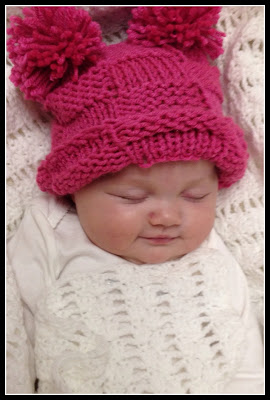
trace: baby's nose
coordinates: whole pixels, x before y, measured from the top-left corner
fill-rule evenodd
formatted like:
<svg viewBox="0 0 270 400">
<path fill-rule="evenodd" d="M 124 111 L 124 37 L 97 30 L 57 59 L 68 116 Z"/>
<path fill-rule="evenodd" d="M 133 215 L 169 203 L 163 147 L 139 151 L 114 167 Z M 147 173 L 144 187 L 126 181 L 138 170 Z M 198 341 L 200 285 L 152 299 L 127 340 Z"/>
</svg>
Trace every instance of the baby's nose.
<svg viewBox="0 0 270 400">
<path fill-rule="evenodd" d="M 160 201 L 149 213 L 149 221 L 151 225 L 156 226 L 154 225 L 158 225 L 167 226 L 165 227 L 176 225 L 180 225 L 181 221 L 181 216 L 179 204 L 175 204 L 178 202 L 168 201 Z"/>
</svg>

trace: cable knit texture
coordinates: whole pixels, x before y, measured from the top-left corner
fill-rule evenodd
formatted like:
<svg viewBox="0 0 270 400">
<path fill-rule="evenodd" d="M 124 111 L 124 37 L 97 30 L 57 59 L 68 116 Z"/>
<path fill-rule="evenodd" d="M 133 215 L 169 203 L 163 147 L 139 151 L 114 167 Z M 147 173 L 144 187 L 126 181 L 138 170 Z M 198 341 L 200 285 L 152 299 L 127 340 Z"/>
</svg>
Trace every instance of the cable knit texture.
<svg viewBox="0 0 270 400">
<path fill-rule="evenodd" d="M 209 63 L 206 54 L 214 58 L 222 53 L 222 34 L 211 26 L 218 20 L 219 7 L 170 7 L 153 7 L 142 7 L 134 10 L 134 19 L 130 23 L 127 41 L 103 48 L 96 41 L 96 30 L 91 30 L 91 17 L 87 20 L 83 10 L 67 7 L 36 7 L 25 13 L 25 21 L 14 17 L 12 26 L 8 31 L 11 35 L 7 46 L 14 66 L 10 79 L 26 93 L 26 98 L 38 100 L 53 114 L 51 152 L 41 164 L 38 170 L 37 181 L 41 190 L 60 195 L 73 193 L 102 175 L 119 171 L 132 163 L 146 168 L 158 162 L 205 159 L 214 163 L 218 171 L 220 188 L 230 186 L 243 176 L 247 162 L 247 149 L 242 130 L 228 117 L 222 115 L 223 98 L 220 86 L 218 69 Z M 152 27 L 146 38 L 153 38 L 154 46 L 148 46 L 149 41 L 141 40 L 143 28 Z M 65 15 L 65 30 L 60 34 L 63 29 L 61 14 Z M 165 29 L 161 32 L 160 27 L 165 21 Z M 90 25 L 86 32 L 86 20 Z M 150 14 L 141 16 L 148 10 Z M 51 30 L 47 27 L 51 20 Z M 35 26 L 35 17 L 39 22 Z M 94 57 L 95 65 L 91 65 Z"/>
</svg>

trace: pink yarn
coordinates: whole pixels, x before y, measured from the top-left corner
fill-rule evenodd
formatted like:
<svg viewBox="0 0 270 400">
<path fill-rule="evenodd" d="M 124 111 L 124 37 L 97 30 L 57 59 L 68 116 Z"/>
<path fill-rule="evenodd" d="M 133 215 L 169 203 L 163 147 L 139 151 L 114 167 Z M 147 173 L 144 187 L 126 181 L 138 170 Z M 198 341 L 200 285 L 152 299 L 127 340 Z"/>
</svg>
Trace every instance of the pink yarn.
<svg viewBox="0 0 270 400">
<path fill-rule="evenodd" d="M 12 36 L 7 43 L 10 58 L 14 64 L 10 78 L 15 85 L 20 87 L 25 93 L 27 99 L 37 100 L 42 102 L 51 89 L 56 85 L 58 80 L 69 74 L 72 75 L 71 79 L 78 80 L 79 67 L 83 65 L 89 66 L 96 63 L 98 57 L 103 47 L 100 28 L 98 24 L 92 21 L 90 15 L 84 10 L 77 10 L 73 7 L 33 7 L 23 9 L 24 19 L 17 16 L 10 17 L 11 25 L 7 32 Z"/>
<path fill-rule="evenodd" d="M 127 41 L 109 46 L 104 46 L 97 59 L 96 56 L 101 47 L 90 17 L 69 7 L 59 7 L 64 26 L 49 24 L 49 19 L 55 15 L 49 6 L 47 11 L 41 14 L 39 23 L 33 19 L 40 11 L 27 11 L 24 23 L 16 19 L 18 27 L 12 26 L 11 52 L 15 64 L 12 78 L 26 94 L 28 98 L 39 99 L 47 110 L 53 114 L 51 151 L 38 167 L 37 182 L 40 189 L 58 195 L 73 193 L 104 174 L 117 172 L 133 163 L 145 169 L 156 163 L 183 160 L 209 160 L 215 164 L 218 172 L 220 188 L 228 187 L 241 178 L 245 172 L 248 156 L 244 134 L 231 118 L 224 116 L 222 112 L 222 95 L 217 67 L 210 65 L 204 53 L 214 57 L 221 52 L 220 43 L 222 35 L 216 34 L 209 25 L 218 18 L 216 7 L 175 7 L 141 7 L 134 11 L 134 18 L 131 24 Z M 64 39 L 57 52 L 47 36 L 48 32 Z M 151 28 L 139 27 L 139 21 L 148 21 Z M 26 54 L 24 62 L 23 47 L 33 49 Z M 53 49 L 43 61 L 42 55 L 49 49 Z M 68 28 L 71 15 L 77 16 Z M 31 54 L 36 54 L 34 60 L 31 65 Z M 75 25 L 81 30 L 75 33 Z M 183 28 L 187 23 L 189 28 Z"/>
<path fill-rule="evenodd" d="M 217 23 L 219 14 L 221 7 L 177 7 L 139 7 L 133 10 L 133 18 L 130 22 L 128 32 L 130 41 L 137 44 L 141 43 L 144 45 L 154 46 L 168 44 L 180 49 L 183 51 L 192 49 L 196 51 L 201 50 L 208 54 L 213 60 L 223 53 L 222 44 L 224 33 L 216 30 L 212 26 Z"/>
</svg>

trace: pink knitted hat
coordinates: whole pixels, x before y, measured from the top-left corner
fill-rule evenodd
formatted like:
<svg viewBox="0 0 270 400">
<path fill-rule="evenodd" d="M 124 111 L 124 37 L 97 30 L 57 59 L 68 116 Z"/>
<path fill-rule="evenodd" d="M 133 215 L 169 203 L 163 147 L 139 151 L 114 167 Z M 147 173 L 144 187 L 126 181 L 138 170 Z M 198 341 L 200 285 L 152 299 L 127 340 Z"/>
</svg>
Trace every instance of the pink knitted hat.
<svg viewBox="0 0 270 400">
<path fill-rule="evenodd" d="M 146 168 L 156 163 L 181 160 L 208 160 L 216 164 L 219 180 L 219 188 L 228 187 L 243 176 L 248 159 L 247 148 L 242 130 L 231 119 L 222 114 L 222 95 L 217 67 L 211 65 L 209 58 L 214 59 L 222 53 L 222 33 L 211 27 L 217 22 L 220 7 L 139 7 L 133 9 L 133 17 L 129 24 L 127 41 L 108 46 L 103 44 L 99 25 L 93 21 L 85 10 L 72 7 L 33 7 L 24 9 L 24 19 L 12 16 L 8 49 L 14 65 L 10 80 L 24 92 L 26 98 L 40 102 L 53 116 L 51 136 L 51 152 L 38 168 L 37 182 L 41 190 L 60 195 L 73 193 L 104 174 L 116 172 L 131 164 Z"/>
</svg>

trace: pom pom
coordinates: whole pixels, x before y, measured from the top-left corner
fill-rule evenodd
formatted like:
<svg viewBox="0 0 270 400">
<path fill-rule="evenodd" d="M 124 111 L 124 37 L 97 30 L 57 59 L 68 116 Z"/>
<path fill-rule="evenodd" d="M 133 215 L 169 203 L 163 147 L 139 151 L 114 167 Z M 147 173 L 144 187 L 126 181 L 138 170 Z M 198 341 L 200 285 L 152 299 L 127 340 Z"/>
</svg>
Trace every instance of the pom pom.
<svg viewBox="0 0 270 400">
<path fill-rule="evenodd" d="M 132 10 L 133 17 L 129 24 L 128 35 L 129 41 L 146 46 L 160 46 L 168 44 L 183 51 L 188 50 L 202 51 L 214 59 L 223 53 L 222 44 L 224 33 L 217 30 L 211 27 L 217 23 L 221 7 L 184 7 L 180 6 L 174 7 L 138 7 Z"/>
<path fill-rule="evenodd" d="M 88 13 L 84 9 L 79 10 L 74 7 L 32 7 L 23 9 L 24 19 L 17 16 L 10 17 L 11 27 L 6 31 L 11 37 L 7 43 L 7 47 L 10 58 L 14 65 L 10 78 L 12 82 L 24 92 L 26 98 L 38 101 L 42 103 L 45 99 L 47 95 L 60 81 L 63 77 L 70 76 L 72 80 L 77 80 L 80 72 L 79 67 L 88 66 L 95 64 L 102 50 L 103 46 L 101 33 L 99 25 L 93 21 Z"/>
</svg>

